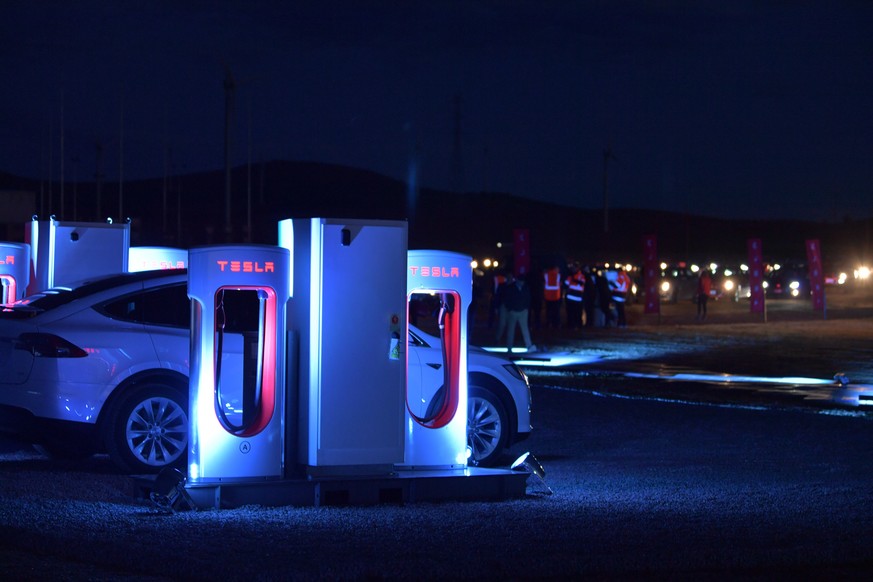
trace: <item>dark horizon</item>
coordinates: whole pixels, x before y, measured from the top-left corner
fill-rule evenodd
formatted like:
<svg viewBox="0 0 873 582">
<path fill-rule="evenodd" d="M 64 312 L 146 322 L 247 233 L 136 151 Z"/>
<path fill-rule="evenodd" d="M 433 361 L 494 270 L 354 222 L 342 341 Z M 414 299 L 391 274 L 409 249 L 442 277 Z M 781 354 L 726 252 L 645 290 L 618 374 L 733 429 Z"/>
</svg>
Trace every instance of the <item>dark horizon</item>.
<svg viewBox="0 0 873 582">
<path fill-rule="evenodd" d="M 441 248 L 481 256 L 509 256 L 514 228 L 530 228 L 533 252 L 544 260 L 554 256 L 639 263 L 642 235 L 656 234 L 665 261 L 743 260 L 747 237 L 762 238 L 765 255 L 779 261 L 804 259 L 804 239 L 820 238 L 827 262 L 863 261 L 868 257 L 873 220 L 847 217 L 844 221 L 752 220 L 726 219 L 650 209 L 609 209 L 608 230 L 605 234 L 603 208 L 581 209 L 531 200 L 509 194 L 489 192 L 456 193 L 420 188 L 414 201 L 405 183 L 367 170 L 310 162 L 274 161 L 251 170 L 252 236 L 247 237 L 249 167 L 237 166 L 232 174 L 232 242 L 276 243 L 277 222 L 284 218 L 314 216 L 409 221 L 410 248 Z M 119 183 L 104 183 L 101 196 L 102 212 L 97 215 L 95 181 L 76 183 L 79 211 L 75 217 L 70 206 L 73 189 L 69 182 L 65 188 L 66 214 L 61 215 L 56 183 L 54 207 L 35 212 L 42 220 L 54 213 L 59 220 L 95 221 L 132 219 L 131 244 L 185 247 L 228 242 L 225 238 L 225 176 L 222 170 L 170 177 L 166 181 L 166 211 L 164 215 L 164 178 L 124 181 L 124 218 L 118 214 Z M 0 173 L 0 190 L 28 189 L 39 197 L 39 183 Z M 21 238 L 27 215 L 6 228 L 8 240 Z"/>
</svg>

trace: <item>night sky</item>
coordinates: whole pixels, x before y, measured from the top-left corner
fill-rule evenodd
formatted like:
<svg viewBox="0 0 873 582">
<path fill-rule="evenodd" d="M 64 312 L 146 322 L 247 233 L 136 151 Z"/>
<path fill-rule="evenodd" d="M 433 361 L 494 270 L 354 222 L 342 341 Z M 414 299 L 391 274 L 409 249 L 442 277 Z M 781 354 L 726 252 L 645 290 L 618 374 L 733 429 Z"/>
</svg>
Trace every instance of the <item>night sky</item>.
<svg viewBox="0 0 873 582">
<path fill-rule="evenodd" d="M 94 180 L 98 145 L 103 148 L 101 173 L 109 180 L 161 177 L 165 174 L 224 168 L 225 82 L 233 78 L 232 163 L 280 159 L 333 163 L 366 169 L 431 188 L 496 191 L 588 208 L 600 208 L 604 196 L 604 151 L 611 150 L 608 167 L 610 206 L 660 209 L 729 217 L 827 219 L 873 215 L 873 1 L 697 1 L 679 2 L 448 0 L 380 2 L 212 1 L 55 1 L 5 0 L 0 7 L 0 67 L 6 79 L 0 95 L 0 171 L 40 179 Z"/>
</svg>

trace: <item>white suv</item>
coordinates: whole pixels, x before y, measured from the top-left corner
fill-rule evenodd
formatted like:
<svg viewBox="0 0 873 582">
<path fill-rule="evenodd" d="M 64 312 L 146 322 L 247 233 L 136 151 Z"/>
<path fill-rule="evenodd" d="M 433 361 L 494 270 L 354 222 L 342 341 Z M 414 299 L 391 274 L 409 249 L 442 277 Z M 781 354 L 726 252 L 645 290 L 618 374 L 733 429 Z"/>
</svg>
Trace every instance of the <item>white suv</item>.
<svg viewBox="0 0 873 582">
<path fill-rule="evenodd" d="M 190 302 L 187 295 L 187 270 L 141 272 L 107 277 L 69 289 L 49 290 L 0 311 L 0 386 L 0 430 L 44 447 L 48 452 L 60 456 L 84 456 L 104 451 L 121 470 L 133 473 L 156 472 L 166 466 L 183 466 L 187 452 L 190 330 Z M 505 448 L 530 435 L 530 391 L 526 377 L 512 362 L 470 347 L 468 359 L 470 393 L 468 439 L 473 452 L 472 463 L 486 465 L 497 463 Z M 411 327 L 410 332 L 410 378 L 429 378 L 426 373 L 413 372 L 413 366 L 439 356 L 439 340 Z"/>
</svg>

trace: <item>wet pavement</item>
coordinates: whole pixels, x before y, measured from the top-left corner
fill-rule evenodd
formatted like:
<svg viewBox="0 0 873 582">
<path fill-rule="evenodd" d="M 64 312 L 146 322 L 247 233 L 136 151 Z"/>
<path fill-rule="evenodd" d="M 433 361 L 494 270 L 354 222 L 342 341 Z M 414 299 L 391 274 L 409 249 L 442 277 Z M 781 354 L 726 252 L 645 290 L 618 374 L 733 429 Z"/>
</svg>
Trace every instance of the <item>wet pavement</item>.
<svg viewBox="0 0 873 582">
<path fill-rule="evenodd" d="M 721 402 L 731 401 L 790 406 L 794 405 L 856 409 L 868 394 L 873 399 L 873 289 L 862 286 L 827 289 L 827 311 L 814 311 L 809 300 L 768 300 L 766 314 L 751 314 L 747 302 L 711 301 L 706 321 L 697 321 L 694 304 L 662 304 L 660 315 L 642 314 L 642 304 L 628 307 L 628 328 L 587 328 L 580 330 L 532 330 L 537 353 L 511 355 L 529 373 L 532 382 L 635 395 Z M 470 342 L 500 350 L 487 326 L 475 325 Z"/>
<path fill-rule="evenodd" d="M 529 449 L 543 465 L 552 495 L 532 494 L 514 501 L 306 508 L 249 506 L 235 509 L 164 514 L 129 494 L 129 482 L 102 457 L 66 463 L 0 443 L 0 565 L 9 579 L 96 580 L 458 580 L 593 579 L 597 580 L 868 579 L 873 571 L 873 524 L 866 509 L 873 501 L 870 479 L 873 450 L 870 419 L 846 407 L 814 405 L 791 384 L 683 380 L 690 374 L 825 378 L 838 368 L 861 381 L 870 381 L 869 349 L 873 318 L 856 311 L 851 317 L 820 320 L 800 311 L 766 323 L 742 321 L 743 312 L 721 313 L 717 304 L 704 324 L 678 311 L 655 323 L 633 318 L 629 328 L 546 333 L 535 329 L 542 357 L 575 359 L 560 366 L 525 365 L 533 383 L 534 433 L 506 455 L 507 462 Z M 473 328 L 473 343 L 487 343 L 488 328 Z M 804 388 L 823 395 L 834 388 L 822 385 Z"/>
</svg>

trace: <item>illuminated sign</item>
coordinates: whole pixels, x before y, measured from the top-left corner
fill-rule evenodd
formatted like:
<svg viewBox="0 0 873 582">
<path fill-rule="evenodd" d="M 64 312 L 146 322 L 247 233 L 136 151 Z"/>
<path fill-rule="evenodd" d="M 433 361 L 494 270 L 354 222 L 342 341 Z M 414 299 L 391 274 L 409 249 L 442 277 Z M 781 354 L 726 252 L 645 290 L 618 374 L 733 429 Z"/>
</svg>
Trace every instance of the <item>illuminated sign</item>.
<svg viewBox="0 0 873 582">
<path fill-rule="evenodd" d="M 128 268 L 131 271 L 140 270 L 138 271 L 155 270 L 163 270 L 182 269 L 186 268 L 185 261 L 152 260 L 150 261 L 142 261 L 139 265 L 139 269 Z"/>
<path fill-rule="evenodd" d="M 222 260 L 216 260 L 220 272 L 264 273 L 270 273 L 275 272 L 275 266 L 273 261 L 268 261 L 264 262 L 256 261 Z"/>
<path fill-rule="evenodd" d="M 8 264 L 10 265 L 15 264 L 15 256 L 13 255 L 8 255 L 4 257 L 6 258 L 0 259 L 0 264 Z"/>
<path fill-rule="evenodd" d="M 431 277 L 454 278 L 460 278 L 460 272 L 458 267 L 449 267 L 451 268 L 436 266 L 409 266 L 409 269 L 412 276 Z"/>
</svg>

